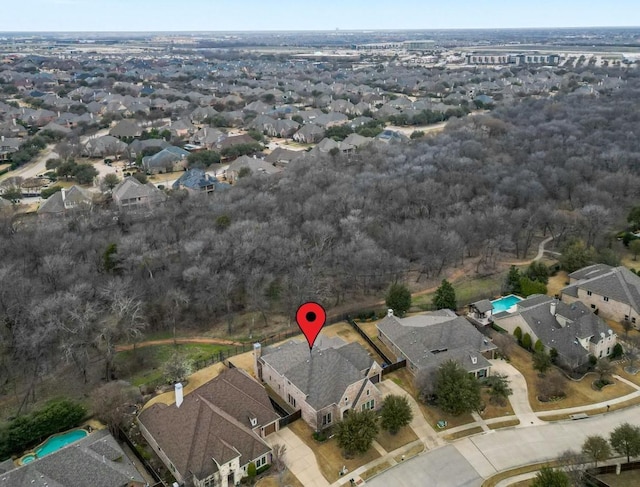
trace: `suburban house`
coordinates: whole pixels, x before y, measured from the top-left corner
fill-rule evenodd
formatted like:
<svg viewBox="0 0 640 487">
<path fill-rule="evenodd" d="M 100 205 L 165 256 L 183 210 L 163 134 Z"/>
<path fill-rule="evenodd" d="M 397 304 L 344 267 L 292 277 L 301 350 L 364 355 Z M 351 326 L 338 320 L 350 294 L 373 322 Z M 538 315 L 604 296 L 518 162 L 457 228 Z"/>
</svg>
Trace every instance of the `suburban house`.
<svg viewBox="0 0 640 487">
<path fill-rule="evenodd" d="M 143 155 L 146 150 L 155 150 L 156 153 L 170 146 L 169 142 L 168 142 L 163 139 L 149 139 L 143 140 L 135 139 L 129 146 L 129 152 L 131 158 L 137 158 L 138 155 Z"/>
<path fill-rule="evenodd" d="M 325 130 L 317 125 L 313 124 L 308 124 L 299 129 L 294 135 L 293 133 L 293 138 L 296 142 L 308 144 L 317 142 L 321 140 L 324 136 Z"/>
<path fill-rule="evenodd" d="M 382 395 L 376 385 L 381 379 L 382 368 L 359 343 L 347 343 L 338 338 L 328 339 L 320 335 L 311 351 L 306 342 L 291 341 L 279 346 L 262 349 L 258 342 L 254 346 L 256 375 L 287 403 L 294 410 L 300 410 L 302 419 L 314 429 L 319 431 L 342 419 L 353 410 L 377 410 L 381 404 Z"/>
<path fill-rule="evenodd" d="M 92 196 L 90 192 L 85 189 L 75 185 L 67 189 L 63 188 L 50 196 L 42 203 L 37 211 L 38 215 L 43 216 L 62 216 L 71 211 L 85 209 L 90 209 L 92 205 Z"/>
<path fill-rule="evenodd" d="M 489 376 L 491 365 L 487 359 L 492 357 L 497 347 L 483 335 L 465 318 L 457 316 L 453 311 L 445 309 L 404 318 L 397 318 L 390 309 L 386 317 L 377 324 L 379 338 L 395 356 L 397 361 L 406 360 L 409 371 L 414 375 L 423 370 L 435 370 L 443 363 L 450 360 L 456 361 L 470 373 L 479 378 Z"/>
<path fill-rule="evenodd" d="M 580 301 L 584 303 L 604 318 L 620 322 L 628 319 L 636 329 L 640 329 L 640 278 L 624 266 L 612 267 L 605 264 L 595 264 L 569 274 L 569 285 L 561 290 L 561 300 L 568 304 Z"/>
<path fill-rule="evenodd" d="M 0 485 L 17 487 L 28 486 L 72 487 L 143 487 L 148 485 L 145 480 L 132 463 L 114 438 L 109 434 L 108 430 L 97 430 L 70 446 L 36 459 L 18 468 L 11 460 L 0 464 Z"/>
<path fill-rule="evenodd" d="M 192 193 L 211 193 L 215 191 L 224 190 L 228 189 L 230 187 L 228 184 L 219 182 L 217 178 L 208 174 L 203 169 L 195 168 L 187 171 L 177 180 L 172 184 L 172 189 L 176 190 L 181 189 L 185 189 Z"/>
<path fill-rule="evenodd" d="M 247 466 L 253 462 L 258 469 L 271 462 L 271 447 L 262 439 L 278 430 L 280 418 L 273 408 L 265 389 L 245 372 L 235 368 L 226 370 L 216 377 L 183 397 L 181 384 L 176 384 L 176 401 L 169 404 L 157 402 L 143 410 L 138 417 L 139 429 L 147 441 L 181 485 L 200 487 L 224 487 L 238 485 L 241 479 L 247 475 Z"/>
<path fill-rule="evenodd" d="M 225 171 L 225 175 L 230 182 L 235 182 L 238 178 L 240 171 L 245 168 L 249 171 L 249 175 L 263 174 L 267 174 L 267 175 L 281 172 L 282 169 L 274 166 L 274 165 L 267 162 L 262 159 L 246 156 L 241 156 L 231 163 Z"/>
<path fill-rule="evenodd" d="M 132 120 L 125 119 L 119 122 L 109 131 L 109 135 L 119 138 L 139 138 L 142 134 L 142 128 L 139 124 Z"/>
<path fill-rule="evenodd" d="M 189 152 L 179 147 L 173 146 L 169 146 L 154 155 L 143 157 L 142 164 L 145 170 L 149 173 L 154 174 L 171 172 L 185 169 Z"/>
<path fill-rule="evenodd" d="M 567 367 L 575 369 L 587 364 L 591 355 L 597 358 L 607 357 L 612 353 L 617 340 L 617 336 L 600 317 L 594 314 L 586 305 L 579 301 L 568 304 L 544 295 L 534 295 L 517 303 L 517 309 L 514 313 L 495 315 L 494 323 L 512 334 L 518 326 L 523 334 L 528 333 L 531 337 L 533 344 L 539 339 L 547 352 L 554 348 L 558 354 L 558 362 Z"/>
<path fill-rule="evenodd" d="M 20 146 L 24 141 L 19 138 L 11 138 L 3 136 L 0 136 L 0 161 L 10 161 L 12 157 L 12 154 L 18 151 Z"/>
<path fill-rule="evenodd" d="M 83 147 L 83 155 L 96 158 L 108 156 L 116 156 L 125 152 L 128 147 L 126 143 L 111 135 L 105 135 L 105 136 L 94 138 L 90 138 Z"/>
<path fill-rule="evenodd" d="M 166 195 L 159 189 L 150 183 L 144 184 L 139 181 L 135 178 L 130 176 L 123 179 L 112 191 L 112 197 L 116 205 L 121 209 L 131 209 L 150 208 L 156 204 L 166 201 Z"/>
</svg>

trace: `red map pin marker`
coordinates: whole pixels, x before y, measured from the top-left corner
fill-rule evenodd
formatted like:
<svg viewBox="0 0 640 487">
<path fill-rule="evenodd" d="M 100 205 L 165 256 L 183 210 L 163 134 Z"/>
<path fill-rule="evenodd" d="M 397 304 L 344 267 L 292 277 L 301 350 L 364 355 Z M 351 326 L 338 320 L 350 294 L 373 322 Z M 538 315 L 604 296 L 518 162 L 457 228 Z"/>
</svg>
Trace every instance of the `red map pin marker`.
<svg viewBox="0 0 640 487">
<path fill-rule="evenodd" d="M 310 349 L 311 350 L 316 339 L 326 320 L 326 312 L 320 304 L 313 302 L 308 302 L 301 305 L 296 312 L 296 320 L 299 327 L 306 338 Z"/>
</svg>

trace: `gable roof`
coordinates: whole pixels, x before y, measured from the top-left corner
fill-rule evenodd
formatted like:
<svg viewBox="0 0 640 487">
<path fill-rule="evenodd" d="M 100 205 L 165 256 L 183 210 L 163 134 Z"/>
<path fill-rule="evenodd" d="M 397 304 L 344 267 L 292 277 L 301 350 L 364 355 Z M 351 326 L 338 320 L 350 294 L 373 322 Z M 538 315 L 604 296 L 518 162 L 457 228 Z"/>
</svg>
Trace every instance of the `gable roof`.
<svg viewBox="0 0 640 487">
<path fill-rule="evenodd" d="M 85 189 L 75 185 L 68 189 L 63 188 L 59 191 L 53 194 L 42 203 L 37 211 L 38 214 L 62 214 L 71 209 L 90 206 L 92 202 L 92 195 Z"/>
<path fill-rule="evenodd" d="M 139 198 L 148 199 L 151 203 L 163 201 L 166 199 L 165 194 L 151 183 L 143 184 L 135 178 L 131 176 L 125 178 L 113 189 L 112 193 L 113 199 L 117 201 Z"/>
<path fill-rule="evenodd" d="M 442 363 L 448 360 L 454 360 L 458 362 L 469 372 L 490 366 L 489 362 L 480 354 L 498 348 L 479 332 L 465 318 L 456 316 L 451 310 L 440 310 L 435 312 L 426 313 L 402 319 L 395 316 L 387 316 L 376 326 L 417 368 L 428 368 L 437 367 Z"/>
<path fill-rule="evenodd" d="M 241 156 L 231 163 L 226 170 L 228 173 L 239 172 L 242 168 L 246 167 L 250 169 L 252 174 L 261 174 L 259 173 L 270 174 L 277 173 L 283 170 L 261 159 L 245 156 Z"/>
<path fill-rule="evenodd" d="M 188 473 L 192 473 L 199 479 L 204 479 L 217 471 L 218 466 L 239 457 L 241 466 L 269 452 L 271 448 L 250 429 L 249 416 L 254 415 L 262 426 L 278 419 L 262 386 L 238 369 L 230 369 L 185 396 L 181 407 L 158 403 L 154 404 L 139 415 L 140 421 L 184 478 L 188 478 Z"/>
<path fill-rule="evenodd" d="M 217 189 L 226 189 L 230 187 L 228 184 L 219 182 L 218 179 L 205 172 L 203 169 L 195 168 L 187 171 L 177 180 L 172 184 L 172 189 L 179 189 L 182 187 L 194 190 L 200 190 L 212 185 Z"/>
<path fill-rule="evenodd" d="M 517 311 L 538 338 L 545 346 L 556 349 L 569 363 L 578 365 L 588 360 L 589 351 L 580 345 L 579 340 L 599 341 L 602 335 L 606 336 L 614 333 L 605 322 L 593 313 L 586 305 L 579 301 L 569 305 L 565 303 L 543 295 L 534 295 L 533 297 L 518 303 Z M 555 303 L 555 314 L 552 314 L 552 303 Z"/>
<path fill-rule="evenodd" d="M 612 300 L 631 306 L 636 312 L 640 312 L 640 276 L 638 276 L 624 266 L 612 267 L 602 264 L 597 264 L 582 269 L 573 273 L 568 276 L 572 279 L 578 279 L 578 281 L 564 288 L 561 293 L 577 297 L 577 290 L 578 288 L 590 291 L 601 296 L 605 296 Z"/>
<path fill-rule="evenodd" d="M 335 348 L 321 348 L 316 346 L 310 351 L 306 342 L 292 341 L 274 348 L 266 348 L 262 354 L 261 359 L 285 377 L 307 396 L 307 403 L 317 410 L 339 402 L 347 387 L 366 378 L 366 373 L 375 361 L 362 346 L 357 343 L 352 343 Z"/>
<path fill-rule="evenodd" d="M 85 487 L 89 485 L 93 487 L 121 487 L 138 482 L 134 485 L 145 485 L 145 481 L 135 467 L 129 460 L 113 437 L 105 430 L 94 432 L 85 438 L 73 444 L 8 472 L 0 474 L 0 485 L 10 487 L 29 487 L 45 485 L 52 487 Z"/>
</svg>

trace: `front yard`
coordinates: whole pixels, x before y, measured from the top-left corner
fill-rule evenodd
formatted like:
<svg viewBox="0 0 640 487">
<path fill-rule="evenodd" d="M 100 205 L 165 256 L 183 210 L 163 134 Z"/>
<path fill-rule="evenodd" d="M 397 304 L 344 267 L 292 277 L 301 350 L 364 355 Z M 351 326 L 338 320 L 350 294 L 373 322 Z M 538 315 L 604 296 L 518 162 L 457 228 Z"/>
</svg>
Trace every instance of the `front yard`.
<svg viewBox="0 0 640 487">
<path fill-rule="evenodd" d="M 534 411 L 544 411 L 574 407 L 583 406 L 606 401 L 635 392 L 635 389 L 628 385 L 614 379 L 614 384 L 606 387 L 599 391 L 592 388 L 592 384 L 597 378 L 597 374 L 591 373 L 579 381 L 565 380 L 565 399 L 545 403 L 538 400 L 539 391 L 538 386 L 540 379 L 537 372 L 532 368 L 532 354 L 515 344 L 509 354 L 510 363 L 522 373 L 527 383 L 529 401 Z"/>
<path fill-rule="evenodd" d="M 328 482 L 332 483 L 340 478 L 339 471 L 345 466 L 350 472 L 380 457 L 380 455 L 373 446 L 365 454 L 349 459 L 344 458 L 335 438 L 329 439 L 323 442 L 319 442 L 313 439 L 312 435 L 314 431 L 303 420 L 298 420 L 288 426 L 314 453 L 317 462 L 321 472 Z"/>
</svg>

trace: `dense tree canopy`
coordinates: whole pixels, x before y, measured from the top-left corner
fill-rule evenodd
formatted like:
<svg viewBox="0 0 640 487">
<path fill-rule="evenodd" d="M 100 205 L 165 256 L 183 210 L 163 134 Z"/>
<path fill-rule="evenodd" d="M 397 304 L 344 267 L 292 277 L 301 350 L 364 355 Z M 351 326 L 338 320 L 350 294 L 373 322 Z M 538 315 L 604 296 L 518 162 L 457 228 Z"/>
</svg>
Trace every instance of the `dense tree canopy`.
<svg viewBox="0 0 640 487">
<path fill-rule="evenodd" d="M 567 253 L 566 269 L 572 269 L 606 255 L 612 228 L 624 226 L 630 208 L 640 201 L 639 149 L 640 80 L 633 71 L 625 72 L 620 90 L 602 89 L 598 97 L 559 94 L 551 99 L 514 99 L 513 103 L 484 114 L 450 120 L 443 133 L 400 144 L 373 143 L 352 154 L 327 155 L 313 150 L 276 175 L 253 174 L 241 179 L 231 190 L 201 197 L 172 193 L 167 203 L 145 213 L 115 213 L 114 208 L 79 211 L 63 219 L 0 219 L 3 252 L 0 256 L 0 339 L 4 377 L 47 375 L 65 359 L 84 376 L 96 353 L 111 362 L 116 341 L 139 339 L 143 332 L 170 329 L 174 322 L 169 291 L 179 290 L 190 298 L 175 320 L 179 326 L 218 326 L 233 333 L 237 322 L 228 318 L 240 312 L 279 313 L 291 320 L 301 301 L 315 300 L 330 308 L 366 298 L 380 300 L 391 283 L 440 279 L 444 270 L 471 261 L 478 273 L 491 273 L 499 260 L 531 257 L 536 237 L 546 232 L 562 252 L 568 243 L 579 247 Z M 102 266 L 106 243 L 117 245 L 118 273 L 107 272 Z"/>
</svg>

